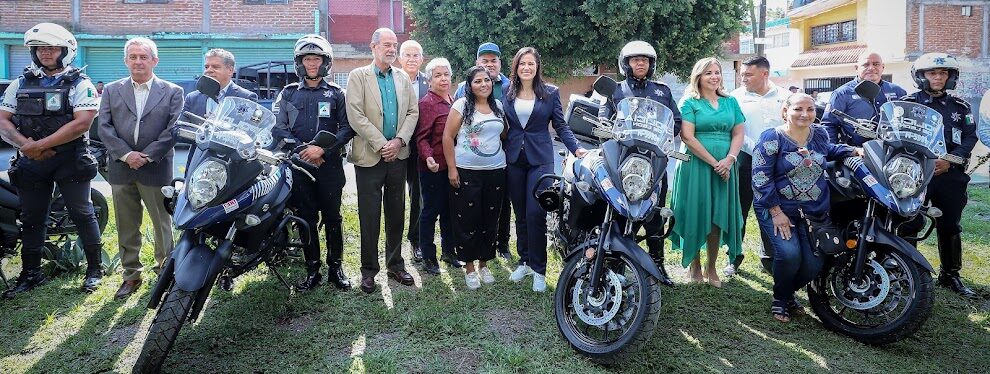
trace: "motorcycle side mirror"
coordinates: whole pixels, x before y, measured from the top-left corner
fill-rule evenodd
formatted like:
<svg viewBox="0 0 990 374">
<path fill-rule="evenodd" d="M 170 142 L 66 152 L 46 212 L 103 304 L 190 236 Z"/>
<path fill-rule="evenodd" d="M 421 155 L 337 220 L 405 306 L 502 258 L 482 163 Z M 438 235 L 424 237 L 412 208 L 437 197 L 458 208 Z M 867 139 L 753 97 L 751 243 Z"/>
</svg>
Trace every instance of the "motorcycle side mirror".
<svg viewBox="0 0 990 374">
<path fill-rule="evenodd" d="M 203 75 L 198 80 L 196 85 L 196 89 L 201 93 L 206 96 L 216 101 L 221 89 L 220 83 L 215 79 L 209 76 Z"/>
<path fill-rule="evenodd" d="M 331 147 L 336 140 L 336 136 L 332 133 L 328 131 L 321 130 L 314 138 L 310 144 L 323 148 Z"/>
<path fill-rule="evenodd" d="M 868 80 L 862 80 L 854 89 L 857 95 L 871 101 L 875 100 L 878 95 L 880 94 L 881 88 L 878 84 Z"/>
<path fill-rule="evenodd" d="M 601 75 L 596 80 L 593 85 L 593 90 L 604 96 L 607 98 L 611 98 L 613 94 L 616 89 L 617 85 L 616 81 L 611 78 L 607 76 Z"/>
</svg>

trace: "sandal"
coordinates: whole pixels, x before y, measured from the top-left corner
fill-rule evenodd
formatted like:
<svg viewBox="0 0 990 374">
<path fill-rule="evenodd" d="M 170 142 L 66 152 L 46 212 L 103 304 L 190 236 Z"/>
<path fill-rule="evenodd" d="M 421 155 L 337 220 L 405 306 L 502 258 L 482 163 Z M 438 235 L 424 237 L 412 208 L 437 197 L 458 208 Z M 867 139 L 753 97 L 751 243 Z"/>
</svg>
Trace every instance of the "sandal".
<svg viewBox="0 0 990 374">
<path fill-rule="evenodd" d="M 782 323 L 786 323 L 790 322 L 790 314 L 787 307 L 781 302 L 775 300 L 772 305 L 771 312 L 774 318 L 778 321 Z"/>
<path fill-rule="evenodd" d="M 796 299 L 793 299 L 787 303 L 787 309 L 790 315 L 801 316 L 807 315 L 807 312 L 803 305 L 799 303 Z"/>
</svg>

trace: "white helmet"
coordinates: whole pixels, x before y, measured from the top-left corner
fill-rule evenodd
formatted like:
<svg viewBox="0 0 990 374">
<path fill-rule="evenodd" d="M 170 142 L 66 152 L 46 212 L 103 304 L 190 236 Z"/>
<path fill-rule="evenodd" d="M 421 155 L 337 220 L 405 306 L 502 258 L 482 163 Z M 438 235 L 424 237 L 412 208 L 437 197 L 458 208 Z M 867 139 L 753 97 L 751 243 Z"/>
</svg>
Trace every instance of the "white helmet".
<svg viewBox="0 0 990 374">
<path fill-rule="evenodd" d="M 317 78 L 327 76 L 332 65 L 333 57 L 333 53 L 331 45 L 326 39 L 319 35 L 313 34 L 308 34 L 297 40 L 294 49 L 294 57 L 296 73 L 300 79 L 306 78 L 306 72 L 305 68 L 302 64 L 302 58 L 306 55 L 318 55 L 324 57 L 324 61 L 319 70 Z"/>
<path fill-rule="evenodd" d="M 618 60 L 618 64 L 620 73 L 628 78 L 632 78 L 631 67 L 628 60 L 632 57 L 647 57 L 650 61 L 650 66 L 645 79 L 652 77 L 656 69 L 657 54 L 654 48 L 648 43 L 644 41 L 633 41 L 626 44 L 621 51 Z"/>
<path fill-rule="evenodd" d="M 918 88 L 927 91 L 932 91 L 930 83 L 924 74 L 926 71 L 936 69 L 943 69 L 947 70 L 949 76 L 945 83 L 943 90 L 954 90 L 959 76 L 960 64 L 956 58 L 950 55 L 943 53 L 927 53 L 922 55 L 916 60 L 912 66 L 912 77 Z"/>
<path fill-rule="evenodd" d="M 49 23 L 40 23 L 27 31 L 24 36 L 24 45 L 30 48 L 31 57 L 35 68 L 44 68 L 37 56 L 37 47 L 46 46 L 62 47 L 62 52 L 58 61 L 58 68 L 65 68 L 73 61 L 77 51 L 77 43 L 73 34 L 60 25 Z"/>
</svg>

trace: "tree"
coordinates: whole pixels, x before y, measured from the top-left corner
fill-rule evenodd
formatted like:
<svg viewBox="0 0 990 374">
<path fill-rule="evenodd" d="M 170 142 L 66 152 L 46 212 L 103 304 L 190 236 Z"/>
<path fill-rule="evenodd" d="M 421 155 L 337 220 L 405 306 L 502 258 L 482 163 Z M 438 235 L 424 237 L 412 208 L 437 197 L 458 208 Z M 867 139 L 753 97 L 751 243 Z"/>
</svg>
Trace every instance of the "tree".
<svg viewBox="0 0 990 374">
<path fill-rule="evenodd" d="M 616 66 L 619 49 L 630 40 L 646 40 L 658 49 L 657 73 L 670 72 L 686 78 L 694 62 L 701 58 L 719 54 L 722 42 L 741 29 L 741 21 L 745 15 L 747 0 L 677 0 L 655 1 L 629 0 L 406 0 L 416 28 L 412 36 L 422 44 L 427 54 L 449 58 L 457 72 L 474 64 L 477 44 L 494 40 L 501 48 L 506 72 L 515 51 L 524 46 L 535 46 L 541 54 L 545 74 L 552 77 L 565 77 L 573 70 L 598 65 Z"/>
</svg>

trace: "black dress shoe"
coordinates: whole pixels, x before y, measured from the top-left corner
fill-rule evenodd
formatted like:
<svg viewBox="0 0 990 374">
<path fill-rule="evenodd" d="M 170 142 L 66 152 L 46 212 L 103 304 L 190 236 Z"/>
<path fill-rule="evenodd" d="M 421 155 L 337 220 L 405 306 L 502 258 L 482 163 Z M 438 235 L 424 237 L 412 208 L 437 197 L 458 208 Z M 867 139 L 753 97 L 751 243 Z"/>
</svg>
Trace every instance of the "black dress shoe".
<svg viewBox="0 0 990 374">
<path fill-rule="evenodd" d="M 44 274 L 40 269 L 32 270 L 22 271 L 17 280 L 14 287 L 2 293 L 2 299 L 13 299 L 18 294 L 30 291 L 36 287 L 45 284 L 48 280 Z"/>
<path fill-rule="evenodd" d="M 230 292 L 233 290 L 233 278 L 227 275 L 223 275 L 218 278 L 217 284 L 223 291 Z"/>
<path fill-rule="evenodd" d="M 955 275 L 949 275 L 944 273 L 939 275 L 938 280 L 938 284 L 949 289 L 960 296 L 966 298 L 976 298 L 977 294 L 964 284 L 959 276 Z"/>
<path fill-rule="evenodd" d="M 318 270 L 316 271 L 308 272 L 307 276 L 300 282 L 295 285 L 296 290 L 300 292 L 306 292 L 314 289 L 322 285 L 322 274 Z"/>
<path fill-rule="evenodd" d="M 342 290 L 348 290 L 351 288 L 351 284 L 340 265 L 330 265 L 328 275 L 327 277 L 329 282 L 334 285 L 337 289 Z"/>
<path fill-rule="evenodd" d="M 440 260 L 455 268 L 461 268 L 464 264 L 460 261 L 448 255 L 443 255 Z"/>
<path fill-rule="evenodd" d="M 99 267 L 94 269 L 87 269 L 85 278 L 82 285 L 83 292 L 92 293 L 100 286 L 103 275 L 103 271 Z"/>
<path fill-rule="evenodd" d="M 424 272 L 434 275 L 438 275 L 442 272 L 437 261 L 433 260 L 424 260 L 423 266 L 422 268 Z"/>
<path fill-rule="evenodd" d="M 391 270 L 387 272 L 389 277 L 403 285 L 410 286 L 414 285 L 414 280 L 411 274 L 410 274 L 404 270 L 392 271 Z"/>
<path fill-rule="evenodd" d="M 423 261 L 423 256 L 422 251 L 419 247 L 418 245 L 412 245 L 412 250 L 414 262 L 418 263 Z"/>
<path fill-rule="evenodd" d="M 361 282 L 361 286 L 360 286 L 362 291 L 369 294 L 374 292 L 376 287 L 374 279 L 374 277 L 363 277 Z"/>
</svg>

